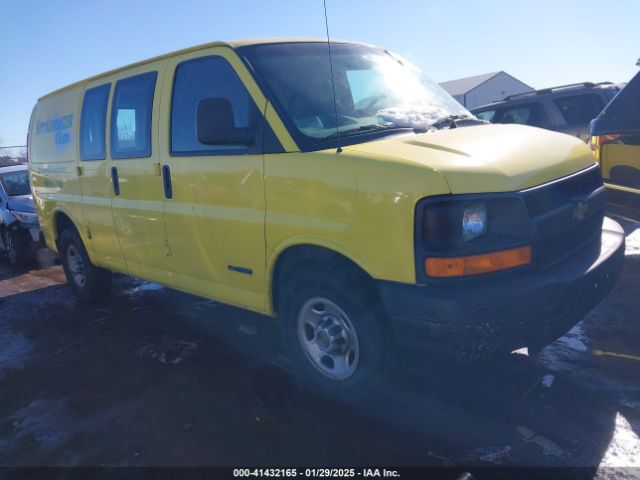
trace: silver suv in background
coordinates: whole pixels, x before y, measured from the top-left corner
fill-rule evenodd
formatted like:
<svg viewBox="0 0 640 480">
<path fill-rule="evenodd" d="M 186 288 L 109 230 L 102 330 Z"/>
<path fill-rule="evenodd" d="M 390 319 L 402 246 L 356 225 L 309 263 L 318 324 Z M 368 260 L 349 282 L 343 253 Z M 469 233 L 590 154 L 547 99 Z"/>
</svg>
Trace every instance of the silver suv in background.
<svg viewBox="0 0 640 480">
<path fill-rule="evenodd" d="M 619 91 L 619 87 L 611 82 L 594 83 L 584 82 L 576 84 L 567 85 L 511 95 L 500 101 L 479 107 L 471 111 L 480 119 L 494 123 L 516 123 L 548 129 L 576 136 L 587 142 L 589 124 Z"/>
<path fill-rule="evenodd" d="M 0 166 L 0 247 L 4 252 L 10 265 L 14 267 L 23 265 L 33 258 L 36 249 L 41 242 L 41 236 L 39 224 L 32 198 L 27 165 L 15 165 L 11 166 Z"/>
</svg>

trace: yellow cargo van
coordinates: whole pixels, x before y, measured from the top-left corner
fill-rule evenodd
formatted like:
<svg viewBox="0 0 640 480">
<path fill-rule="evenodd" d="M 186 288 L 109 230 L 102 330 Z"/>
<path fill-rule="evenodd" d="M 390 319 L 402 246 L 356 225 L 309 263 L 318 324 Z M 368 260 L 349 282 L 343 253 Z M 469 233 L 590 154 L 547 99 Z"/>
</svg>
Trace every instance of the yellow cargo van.
<svg viewBox="0 0 640 480">
<path fill-rule="evenodd" d="M 622 228 L 604 216 L 604 190 L 599 169 L 584 142 L 566 135 L 519 125 L 490 125 L 479 121 L 410 63 L 383 48 L 347 42 L 327 42 L 306 39 L 213 43 L 154 58 L 73 84 L 39 99 L 31 118 L 28 148 L 34 198 L 47 245 L 59 253 L 68 279 L 81 300 L 95 300 L 109 293 L 111 272 L 122 272 L 279 319 L 294 371 L 316 388 L 345 392 L 356 391 L 395 356 L 420 359 L 434 353 L 465 359 L 521 347 L 540 348 L 563 334 L 597 304 L 616 283 L 625 256 Z"/>
</svg>

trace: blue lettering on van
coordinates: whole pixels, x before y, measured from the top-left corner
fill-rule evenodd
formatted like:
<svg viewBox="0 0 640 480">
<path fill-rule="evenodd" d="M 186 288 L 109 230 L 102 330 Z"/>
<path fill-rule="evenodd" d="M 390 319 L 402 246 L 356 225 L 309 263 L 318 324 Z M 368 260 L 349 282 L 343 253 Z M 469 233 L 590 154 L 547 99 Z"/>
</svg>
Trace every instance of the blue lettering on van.
<svg viewBox="0 0 640 480">
<path fill-rule="evenodd" d="M 54 132 L 71 128 L 73 123 L 73 114 L 62 116 L 57 116 L 52 118 L 45 121 L 38 120 L 36 127 L 36 134 Z"/>
<path fill-rule="evenodd" d="M 69 143 L 70 141 L 70 135 L 69 131 L 57 131 L 55 135 L 55 141 L 56 145 L 60 145 Z"/>
</svg>

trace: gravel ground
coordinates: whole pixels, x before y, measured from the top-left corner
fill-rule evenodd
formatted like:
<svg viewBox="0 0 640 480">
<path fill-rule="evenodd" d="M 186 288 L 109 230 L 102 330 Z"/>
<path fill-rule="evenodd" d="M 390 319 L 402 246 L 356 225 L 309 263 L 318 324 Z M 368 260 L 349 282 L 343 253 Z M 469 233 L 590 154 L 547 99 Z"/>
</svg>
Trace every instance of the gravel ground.
<svg viewBox="0 0 640 480">
<path fill-rule="evenodd" d="M 611 467 L 640 467 L 640 224 L 623 221 L 627 235 L 627 260 L 622 280 L 604 302 L 562 338 L 533 357 L 522 352 L 494 361 L 462 366 L 422 366 L 394 371 L 358 406 L 318 398 L 296 387 L 279 364 L 281 347 L 274 320 L 123 276 L 116 278 L 112 300 L 105 306 L 77 306 L 61 270 L 46 251 L 40 252 L 40 268 L 15 273 L 0 265 L 0 465 L 11 466 L 305 465 L 534 466 L 583 466 L 598 478 L 635 478 L 640 469 L 622 472 Z"/>
</svg>

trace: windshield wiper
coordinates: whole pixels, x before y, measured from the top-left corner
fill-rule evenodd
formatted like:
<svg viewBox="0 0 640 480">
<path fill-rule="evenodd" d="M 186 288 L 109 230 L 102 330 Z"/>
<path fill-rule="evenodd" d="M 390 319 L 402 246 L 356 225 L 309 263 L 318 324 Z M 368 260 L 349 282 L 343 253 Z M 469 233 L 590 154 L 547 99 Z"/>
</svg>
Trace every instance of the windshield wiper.
<svg viewBox="0 0 640 480">
<path fill-rule="evenodd" d="M 323 138 L 317 143 L 336 138 L 340 137 L 344 137 L 354 135 L 374 132 L 386 130 L 405 129 L 410 129 L 410 127 L 405 127 L 390 125 L 371 124 L 369 125 L 365 125 L 350 129 L 344 130 L 337 132 L 331 134 Z"/>
<path fill-rule="evenodd" d="M 455 115 L 449 115 L 445 117 L 440 118 L 430 125 L 429 128 L 433 128 L 440 129 L 446 126 L 450 126 L 450 128 L 456 128 L 457 126 L 456 122 L 459 120 L 466 120 L 472 123 L 468 124 L 481 124 L 486 123 L 466 114 L 459 114 Z"/>
</svg>

